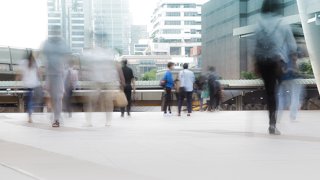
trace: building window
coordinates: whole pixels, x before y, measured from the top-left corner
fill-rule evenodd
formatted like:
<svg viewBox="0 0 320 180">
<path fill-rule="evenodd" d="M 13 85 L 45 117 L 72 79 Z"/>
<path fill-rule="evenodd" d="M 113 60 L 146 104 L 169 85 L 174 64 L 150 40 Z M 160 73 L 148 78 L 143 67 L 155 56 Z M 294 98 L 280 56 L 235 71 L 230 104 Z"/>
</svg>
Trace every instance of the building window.
<svg viewBox="0 0 320 180">
<path fill-rule="evenodd" d="M 83 24 L 84 24 L 84 20 L 72 20 L 72 23 Z"/>
<path fill-rule="evenodd" d="M 170 55 L 181 55 L 181 47 L 170 47 Z"/>
<path fill-rule="evenodd" d="M 75 18 L 83 18 L 84 16 L 84 14 L 72 14 L 72 17 Z"/>
<path fill-rule="evenodd" d="M 72 41 L 84 41 L 84 38 L 72 38 Z"/>
<path fill-rule="evenodd" d="M 181 34 L 181 30 L 179 29 L 164 29 L 163 32 L 163 34 Z"/>
<path fill-rule="evenodd" d="M 181 21 L 165 21 L 165 25 L 181 25 Z"/>
<path fill-rule="evenodd" d="M 182 6 L 179 4 L 167 4 L 167 8 L 180 8 Z"/>
<path fill-rule="evenodd" d="M 49 19 L 48 22 L 50 24 L 60 23 L 60 20 L 58 19 Z"/>
<path fill-rule="evenodd" d="M 184 25 L 201 25 L 201 22 L 193 21 L 184 21 Z"/>
<path fill-rule="evenodd" d="M 166 12 L 166 16 L 175 16 L 173 17 L 181 16 L 181 13 L 179 12 Z"/>
<path fill-rule="evenodd" d="M 60 17 L 60 14 L 49 13 L 48 16 L 49 17 Z"/>
<path fill-rule="evenodd" d="M 77 48 L 83 48 L 85 46 L 82 44 L 72 44 L 72 47 Z"/>
<path fill-rule="evenodd" d="M 198 13 L 196 12 L 184 12 L 184 16 L 189 17 L 198 16 Z"/>
<path fill-rule="evenodd" d="M 61 27 L 58 25 L 49 25 L 48 28 L 48 30 L 59 30 Z"/>
<path fill-rule="evenodd" d="M 72 35 L 84 35 L 84 32 L 72 32 Z"/>
<path fill-rule="evenodd" d="M 196 4 L 184 4 L 183 7 L 186 8 L 196 8 L 197 7 Z"/>
<path fill-rule="evenodd" d="M 82 26 L 73 26 L 72 29 L 77 30 L 84 30 L 84 27 Z"/>
<path fill-rule="evenodd" d="M 160 39 L 160 42 L 163 43 L 180 43 L 183 41 L 180 39 Z"/>
</svg>

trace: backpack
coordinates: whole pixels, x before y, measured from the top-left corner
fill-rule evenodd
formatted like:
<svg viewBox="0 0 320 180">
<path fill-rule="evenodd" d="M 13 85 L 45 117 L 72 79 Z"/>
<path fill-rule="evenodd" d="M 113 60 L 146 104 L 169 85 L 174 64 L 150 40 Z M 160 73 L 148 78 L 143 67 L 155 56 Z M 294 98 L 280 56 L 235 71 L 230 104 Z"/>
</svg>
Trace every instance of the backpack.
<svg viewBox="0 0 320 180">
<path fill-rule="evenodd" d="M 260 23 L 261 28 L 262 27 L 260 31 L 256 32 L 256 40 L 255 55 L 261 57 L 269 58 L 273 58 L 277 56 L 277 49 L 278 51 L 277 41 L 274 37 L 274 34 L 277 30 L 281 22 L 282 21 L 279 21 L 273 31 L 269 33 Z"/>
</svg>

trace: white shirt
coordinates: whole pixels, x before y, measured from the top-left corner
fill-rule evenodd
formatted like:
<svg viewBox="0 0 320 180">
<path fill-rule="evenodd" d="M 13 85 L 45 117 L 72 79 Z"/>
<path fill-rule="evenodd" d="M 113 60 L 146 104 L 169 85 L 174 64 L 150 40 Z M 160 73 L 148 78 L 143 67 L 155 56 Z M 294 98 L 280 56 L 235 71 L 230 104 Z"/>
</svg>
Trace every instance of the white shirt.
<svg viewBox="0 0 320 180">
<path fill-rule="evenodd" d="M 195 80 L 195 76 L 193 72 L 187 69 L 183 69 L 185 70 L 180 71 L 179 75 L 180 83 L 181 83 L 180 87 L 184 87 L 186 92 L 191 92 L 193 91 L 193 87 Z"/>
<path fill-rule="evenodd" d="M 35 65 L 29 68 L 29 65 L 28 60 L 22 60 L 19 65 L 19 69 L 21 73 L 22 79 L 22 81 L 25 87 L 30 88 L 34 88 L 40 86 L 40 83 L 37 70 L 37 66 Z"/>
</svg>

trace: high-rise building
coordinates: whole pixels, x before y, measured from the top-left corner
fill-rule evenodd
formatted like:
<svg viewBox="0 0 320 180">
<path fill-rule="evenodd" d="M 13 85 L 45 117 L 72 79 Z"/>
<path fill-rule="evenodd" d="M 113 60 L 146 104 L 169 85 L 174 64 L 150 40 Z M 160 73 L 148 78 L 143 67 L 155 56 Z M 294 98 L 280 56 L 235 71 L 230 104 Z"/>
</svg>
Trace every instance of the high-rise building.
<svg viewBox="0 0 320 180">
<path fill-rule="evenodd" d="M 147 27 L 146 25 L 132 25 L 131 28 L 131 35 L 130 50 L 130 54 L 133 55 L 134 55 L 136 51 L 135 50 L 135 46 L 138 47 L 139 47 L 141 43 L 138 42 L 142 39 L 146 39 L 148 38 L 148 34 Z"/>
<path fill-rule="evenodd" d="M 165 54 L 175 56 L 190 56 L 190 52 L 192 48 L 197 46 L 201 46 L 201 8 L 202 4 L 197 0 L 160 0 L 153 14 L 151 22 L 152 26 L 151 39 L 152 37 L 153 42 L 150 48 L 153 55 L 154 54 Z"/>
<path fill-rule="evenodd" d="M 95 45 L 105 48 L 111 48 L 117 50 L 121 54 L 128 55 L 130 46 L 129 44 L 130 36 L 130 21 L 129 4 L 128 0 L 93 0 L 94 15 L 93 20 L 94 18 L 94 41 Z"/>
<path fill-rule="evenodd" d="M 202 12 L 202 66 L 205 71 L 208 66 L 215 66 L 217 71 L 223 78 L 230 79 L 239 79 L 242 71 L 252 71 L 253 64 L 252 55 L 252 44 L 254 39 L 248 35 L 238 36 L 233 36 L 233 31 L 238 28 L 256 24 L 259 17 L 263 0 L 248 0 L 244 1 L 234 0 L 212 0 L 203 5 Z M 285 17 L 298 14 L 296 0 L 283 0 L 283 8 L 282 12 Z M 292 25 L 293 29 L 297 27 L 299 32 L 299 25 Z M 301 31 L 301 24 L 300 29 Z"/>
<path fill-rule="evenodd" d="M 91 16 L 92 12 L 91 6 L 91 0 L 48 0 L 48 36 L 51 37 L 57 34 L 58 30 L 60 35 L 68 44 L 73 52 L 81 53 L 84 47 L 88 48 L 92 47 L 92 38 L 90 38 L 92 35 L 92 20 Z"/>
</svg>

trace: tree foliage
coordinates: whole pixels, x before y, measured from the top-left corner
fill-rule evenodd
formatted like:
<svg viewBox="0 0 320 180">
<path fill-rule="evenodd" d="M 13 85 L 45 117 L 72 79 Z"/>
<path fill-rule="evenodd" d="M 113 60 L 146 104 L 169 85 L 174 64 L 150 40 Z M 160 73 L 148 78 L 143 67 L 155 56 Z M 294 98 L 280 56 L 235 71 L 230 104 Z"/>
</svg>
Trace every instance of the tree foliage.
<svg viewBox="0 0 320 180">
<path fill-rule="evenodd" d="M 149 81 L 156 80 L 156 75 L 157 71 L 158 70 L 154 69 L 148 72 L 143 75 L 143 80 L 145 81 Z"/>
</svg>

